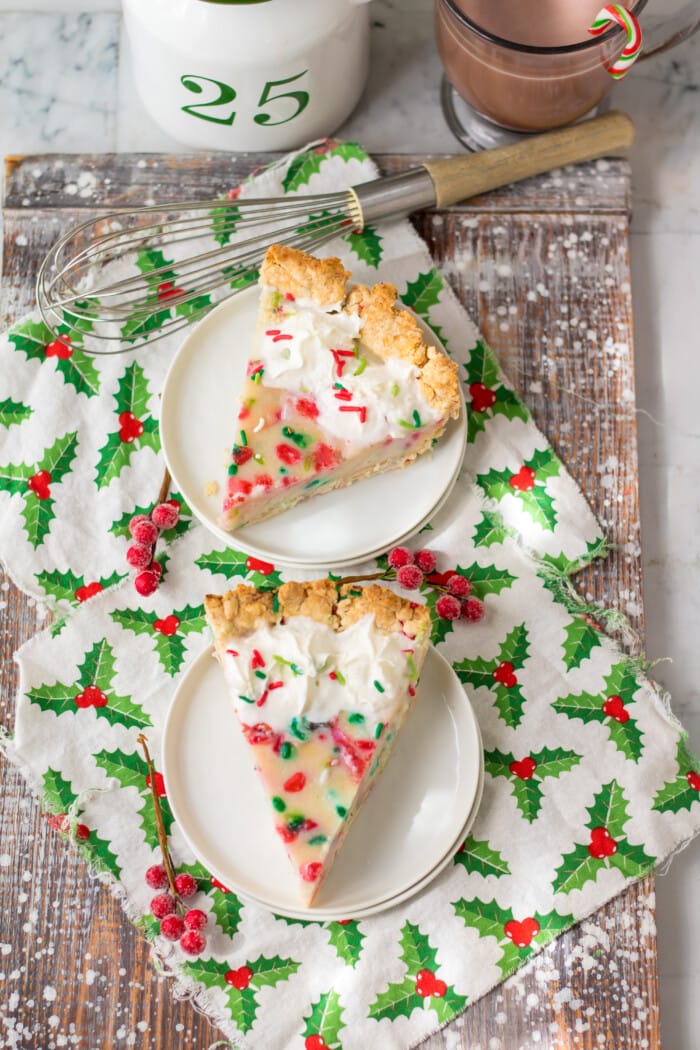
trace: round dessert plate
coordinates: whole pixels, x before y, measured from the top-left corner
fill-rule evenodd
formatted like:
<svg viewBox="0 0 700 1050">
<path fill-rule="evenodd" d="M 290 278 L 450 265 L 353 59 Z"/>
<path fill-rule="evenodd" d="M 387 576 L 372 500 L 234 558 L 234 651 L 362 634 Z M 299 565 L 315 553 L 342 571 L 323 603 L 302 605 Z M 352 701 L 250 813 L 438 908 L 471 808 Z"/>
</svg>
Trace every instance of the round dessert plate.
<svg viewBox="0 0 700 1050">
<path fill-rule="evenodd" d="M 309 919 L 327 920 L 360 917 L 386 909 L 425 886 L 451 859 L 475 812 L 483 775 L 483 755 L 478 725 L 465 691 L 447 661 L 431 648 L 425 661 L 416 703 L 386 768 L 355 821 L 312 910 L 300 909 L 295 875 L 282 842 L 274 831 L 274 816 L 253 768 L 252 758 L 229 700 L 220 667 L 208 649 L 191 664 L 174 695 L 164 730 L 163 769 L 169 800 L 180 829 L 197 857 L 213 875 L 232 890 L 280 914 Z"/>
<path fill-rule="evenodd" d="M 245 380 L 245 370 L 256 327 L 259 295 L 256 286 L 220 304 L 190 332 L 174 358 L 164 384 L 161 407 L 160 432 L 165 458 L 176 486 L 196 515 L 214 534 L 228 545 L 264 560 L 307 569 L 351 564 L 390 548 L 422 527 L 457 479 L 466 447 L 466 414 L 463 406 L 459 420 L 450 421 L 443 436 L 432 452 L 422 455 L 409 469 L 392 471 L 310 499 L 281 514 L 230 533 L 218 525 L 231 446 L 236 427 L 237 401 Z M 436 337 L 422 324 L 427 340 L 437 345 Z"/>
</svg>

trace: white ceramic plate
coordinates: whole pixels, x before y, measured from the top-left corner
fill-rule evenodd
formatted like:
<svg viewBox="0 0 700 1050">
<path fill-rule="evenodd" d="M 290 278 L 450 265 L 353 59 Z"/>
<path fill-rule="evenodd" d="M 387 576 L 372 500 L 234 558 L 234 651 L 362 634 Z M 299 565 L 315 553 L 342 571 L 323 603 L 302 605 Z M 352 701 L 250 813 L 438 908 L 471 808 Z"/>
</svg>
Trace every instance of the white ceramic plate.
<svg viewBox="0 0 700 1050">
<path fill-rule="evenodd" d="M 264 560 L 306 568 L 348 565 L 388 549 L 420 529 L 457 479 L 466 446 L 466 417 L 464 407 L 458 421 L 451 421 L 435 450 L 420 457 L 408 470 L 389 472 L 314 498 L 268 520 L 228 533 L 218 525 L 232 438 L 235 431 L 236 399 L 244 383 L 245 369 L 257 321 L 258 288 L 252 288 L 222 303 L 191 331 L 175 357 L 164 383 L 161 407 L 160 433 L 165 458 L 177 487 L 197 516 L 212 532 L 228 544 Z M 220 486 L 216 494 L 208 497 L 204 491 L 211 480 Z M 435 344 L 435 336 L 423 325 L 427 338 Z"/>
<path fill-rule="evenodd" d="M 181 829 L 198 859 L 226 886 L 282 915 L 323 920 L 358 917 L 383 910 L 416 892 L 448 864 L 470 822 L 481 787 L 483 756 L 478 725 L 465 691 L 448 663 L 431 647 L 425 663 L 414 708 L 387 767 L 352 828 L 312 911 L 299 910 L 295 876 L 280 838 L 274 834 L 271 810 L 253 769 L 250 754 L 231 707 L 219 665 L 208 650 L 190 665 L 174 696 L 164 730 L 163 769 L 170 804 Z"/>
</svg>

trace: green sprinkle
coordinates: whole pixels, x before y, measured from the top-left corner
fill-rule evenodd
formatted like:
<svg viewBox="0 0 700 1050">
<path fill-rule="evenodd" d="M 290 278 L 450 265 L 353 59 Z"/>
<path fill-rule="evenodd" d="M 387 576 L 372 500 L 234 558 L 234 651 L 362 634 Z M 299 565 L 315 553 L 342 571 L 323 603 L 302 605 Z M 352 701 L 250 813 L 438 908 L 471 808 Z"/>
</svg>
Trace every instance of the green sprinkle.
<svg viewBox="0 0 700 1050">
<path fill-rule="evenodd" d="M 290 668 L 295 676 L 301 675 L 303 673 L 296 664 L 284 658 L 278 654 L 273 654 L 273 660 L 286 666 L 290 667 Z"/>
<path fill-rule="evenodd" d="M 382 693 L 386 692 L 383 686 L 378 680 L 374 680 L 373 684 L 375 688 L 378 692 Z"/>
<path fill-rule="evenodd" d="M 374 735 L 375 739 L 379 739 L 381 736 L 384 729 L 384 723 L 379 722 L 375 728 Z"/>
<path fill-rule="evenodd" d="M 238 472 L 238 467 L 235 463 L 231 463 L 228 468 L 228 476 L 235 476 Z"/>
<path fill-rule="evenodd" d="M 308 845 L 313 846 L 321 845 L 327 841 L 327 837 L 323 834 L 319 834 L 314 836 L 308 840 Z"/>
<path fill-rule="evenodd" d="M 284 742 L 280 747 L 279 753 L 282 759 L 286 760 L 292 758 L 296 753 L 296 749 L 294 745 L 288 742 Z"/>
<path fill-rule="evenodd" d="M 412 417 L 414 422 L 414 426 L 417 428 L 421 427 L 422 423 L 421 418 L 417 410 L 414 410 Z"/>
<path fill-rule="evenodd" d="M 348 715 L 348 722 L 355 724 L 360 724 L 365 722 L 365 716 L 360 713 L 356 712 Z"/>
<path fill-rule="evenodd" d="M 345 387 L 340 383 L 338 382 L 333 384 L 334 388 L 343 391 L 345 390 Z"/>
<path fill-rule="evenodd" d="M 279 796 L 272 796 L 272 802 L 273 808 L 278 812 L 282 812 L 286 810 L 286 804 L 283 799 Z"/>
<path fill-rule="evenodd" d="M 344 676 L 339 670 L 334 671 L 335 678 L 339 683 L 342 687 L 346 684 L 346 680 Z"/>
<path fill-rule="evenodd" d="M 261 678 L 259 679 L 264 679 L 266 678 L 266 674 L 264 671 L 260 670 L 256 670 L 254 673 L 256 677 Z"/>
<path fill-rule="evenodd" d="M 289 830 L 296 831 L 303 823 L 305 819 L 304 815 L 300 813 L 292 813 L 287 820 L 287 826 Z"/>
<path fill-rule="evenodd" d="M 364 358 L 360 358 L 358 366 L 352 375 L 357 376 L 362 374 L 367 366 L 367 360 Z"/>
<path fill-rule="evenodd" d="M 247 447 L 248 443 L 247 435 L 245 431 L 246 430 L 242 430 L 238 433 L 240 433 L 240 442 L 243 447 Z"/>
<path fill-rule="evenodd" d="M 299 724 L 299 720 L 295 717 L 291 719 L 290 725 L 290 729 L 293 735 L 298 739 L 303 741 L 307 739 L 307 735 L 302 729 Z"/>
<path fill-rule="evenodd" d="M 309 482 L 305 485 L 305 489 L 310 489 L 317 486 L 321 483 L 321 479 L 315 478 Z"/>
<path fill-rule="evenodd" d="M 288 472 L 286 468 L 284 467 L 280 467 L 278 471 L 281 474 L 286 475 Z"/>
<path fill-rule="evenodd" d="M 337 814 L 342 818 L 346 816 L 348 811 L 346 806 L 341 805 L 337 805 L 336 810 Z"/>
<path fill-rule="evenodd" d="M 243 695 L 239 695 L 239 699 L 244 702 L 249 704 L 253 704 L 255 703 L 254 699 L 248 697 Z"/>
<path fill-rule="evenodd" d="M 392 396 L 394 397 L 398 396 L 399 392 L 399 386 L 396 382 L 392 387 L 391 392 Z"/>
<path fill-rule="evenodd" d="M 311 437 L 300 432 L 296 432 L 289 426 L 282 427 L 282 434 L 300 448 L 306 448 L 312 441 Z"/>
<path fill-rule="evenodd" d="M 260 384 L 264 373 L 264 369 L 260 369 L 260 370 L 254 373 L 251 377 L 252 381 L 257 384 Z"/>
<path fill-rule="evenodd" d="M 272 604 L 273 612 L 277 613 L 280 607 L 278 593 L 278 592 L 274 590 Z"/>
<path fill-rule="evenodd" d="M 414 428 L 413 424 L 399 418 L 398 422 L 399 426 L 404 428 L 413 430 Z"/>
<path fill-rule="evenodd" d="M 253 455 L 253 459 L 259 464 L 264 466 L 265 461 L 263 456 L 261 454 L 257 453 Z"/>
<path fill-rule="evenodd" d="M 408 654 L 407 659 L 407 663 L 411 680 L 415 681 L 418 677 L 418 675 L 414 659 L 412 654 Z"/>
<path fill-rule="evenodd" d="M 280 306 L 282 299 L 281 294 L 277 291 L 272 293 L 270 300 L 271 309 L 276 310 Z"/>
</svg>

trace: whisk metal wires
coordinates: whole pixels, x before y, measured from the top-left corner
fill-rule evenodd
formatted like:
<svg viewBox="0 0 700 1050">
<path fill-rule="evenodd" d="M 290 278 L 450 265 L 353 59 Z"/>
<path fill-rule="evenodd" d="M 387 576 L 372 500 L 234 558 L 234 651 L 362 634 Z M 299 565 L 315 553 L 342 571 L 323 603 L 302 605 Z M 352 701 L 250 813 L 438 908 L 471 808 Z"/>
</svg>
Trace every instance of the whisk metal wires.
<svg viewBox="0 0 700 1050">
<path fill-rule="evenodd" d="M 256 281 L 258 268 L 270 243 L 281 242 L 302 250 L 315 249 L 338 235 L 364 225 L 354 190 L 339 193 L 288 198 L 245 199 L 175 203 L 169 205 L 116 210 L 74 228 L 57 242 L 41 267 L 37 282 L 37 301 L 44 321 L 58 337 L 89 337 L 91 354 L 123 352 L 144 341 L 150 342 L 169 336 L 205 315 L 219 301 Z"/>
</svg>

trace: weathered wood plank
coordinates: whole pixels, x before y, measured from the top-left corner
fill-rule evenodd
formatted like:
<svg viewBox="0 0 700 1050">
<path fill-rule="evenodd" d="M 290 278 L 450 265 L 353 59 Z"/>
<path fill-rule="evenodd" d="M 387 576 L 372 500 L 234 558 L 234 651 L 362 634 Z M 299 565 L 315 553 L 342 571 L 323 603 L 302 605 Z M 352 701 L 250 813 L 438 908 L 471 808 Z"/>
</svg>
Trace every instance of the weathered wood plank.
<svg viewBox="0 0 700 1050">
<path fill-rule="evenodd" d="M 563 186 L 548 177 L 449 211 L 422 216 L 417 224 L 456 291 L 499 354 L 508 373 L 586 493 L 618 549 L 603 564 L 582 574 L 581 584 L 590 595 L 631 614 L 641 631 L 638 493 L 629 271 L 626 247 L 629 188 L 625 163 L 611 161 L 600 190 L 594 166 L 578 166 Z M 86 878 L 83 866 L 39 816 L 30 792 L 15 769 L 3 763 L 4 790 L 0 805 L 0 834 L 11 863 L 0 868 L 0 942 L 11 947 L 2 967 L 12 971 L 18 1001 L 12 1016 L 15 1028 L 21 1021 L 37 1047 L 62 1034 L 87 1047 L 121 1045 L 132 1033 L 136 1046 L 162 1050 L 177 1043 L 204 1050 L 217 1038 L 217 1031 L 186 1003 L 175 1002 L 149 968 L 147 949 L 104 888 Z M 559 939 L 516 976 L 471 1006 L 463 1018 L 425 1043 L 426 1050 L 519 1050 L 523 1048 L 597 1050 L 601 1046 L 659 1048 L 652 879 L 645 880 L 615 899 L 590 920 Z M 144 201 L 156 172 L 163 177 L 163 200 L 181 196 L 183 184 L 195 196 L 211 196 L 242 177 L 262 158 L 121 156 L 17 158 L 10 163 L 7 183 L 2 318 L 8 324 L 33 304 L 33 280 L 42 255 L 58 233 L 95 208 Z M 9 585 L 0 638 L 0 717 L 11 725 L 16 676 L 11 652 L 41 624 L 33 603 Z M 81 171 L 96 175 L 95 193 L 65 192 L 72 180 L 78 188 Z M 390 171 L 410 166 L 411 158 L 382 158 Z M 43 997 L 46 986 L 57 990 L 50 1004 Z M 628 999 L 643 1004 L 631 1011 Z"/>
</svg>

